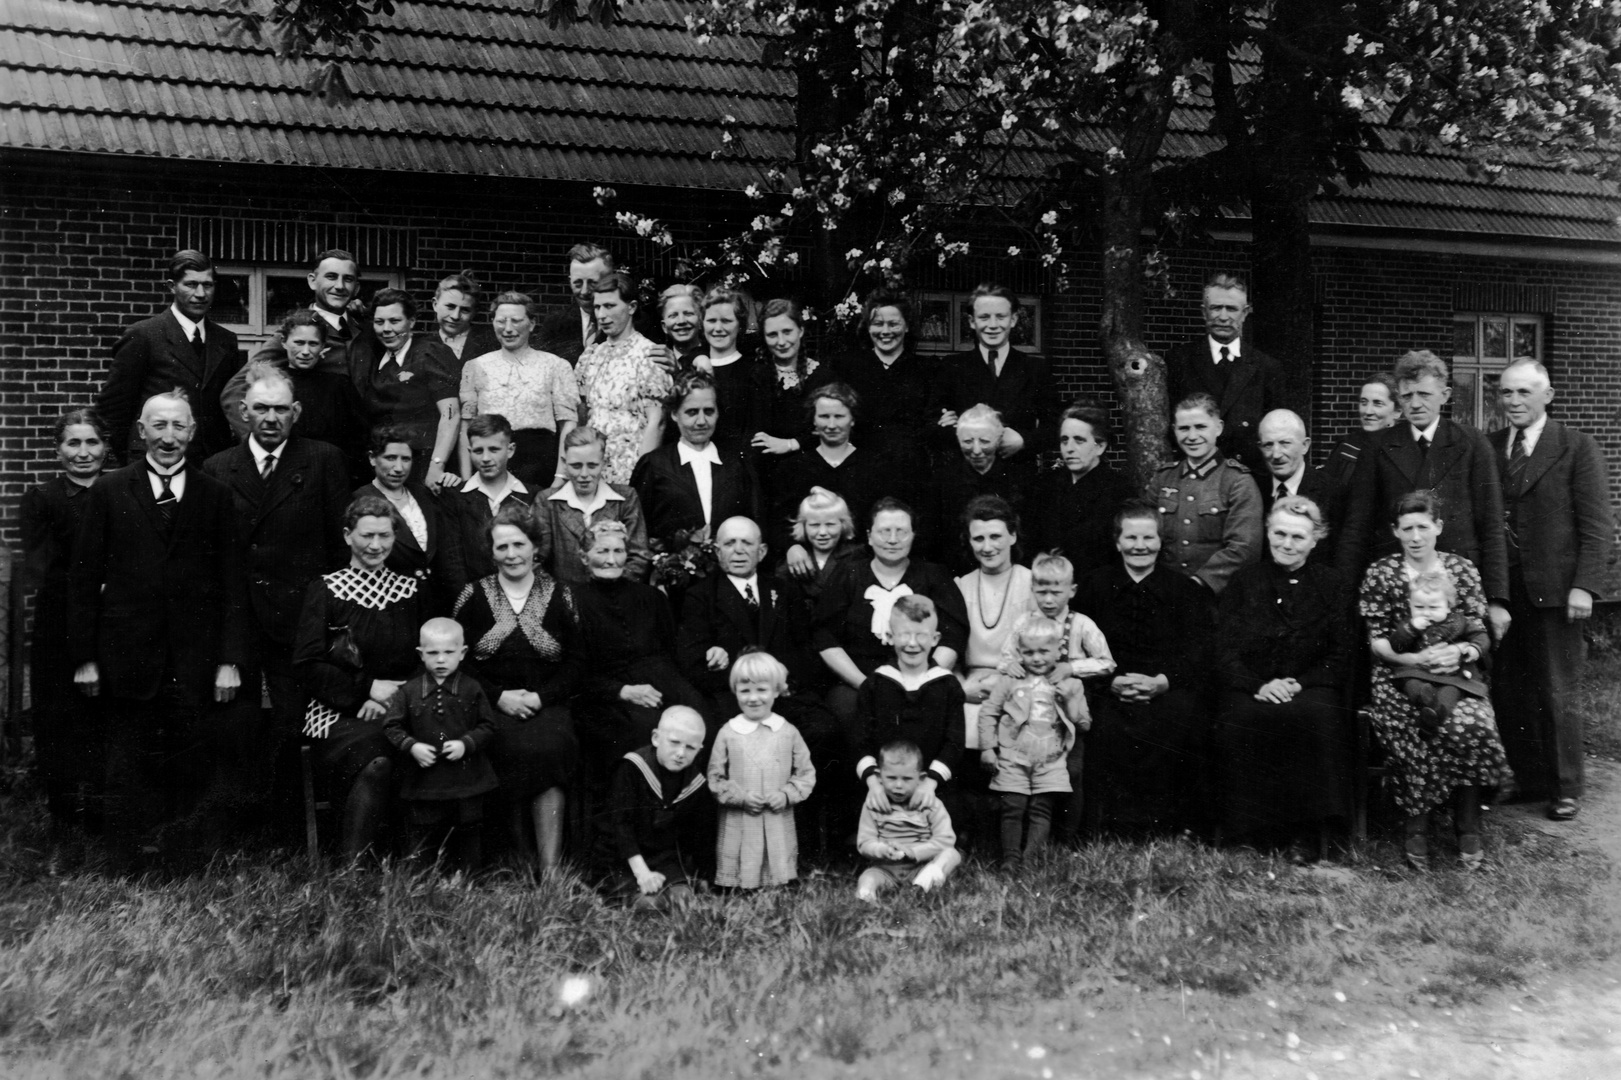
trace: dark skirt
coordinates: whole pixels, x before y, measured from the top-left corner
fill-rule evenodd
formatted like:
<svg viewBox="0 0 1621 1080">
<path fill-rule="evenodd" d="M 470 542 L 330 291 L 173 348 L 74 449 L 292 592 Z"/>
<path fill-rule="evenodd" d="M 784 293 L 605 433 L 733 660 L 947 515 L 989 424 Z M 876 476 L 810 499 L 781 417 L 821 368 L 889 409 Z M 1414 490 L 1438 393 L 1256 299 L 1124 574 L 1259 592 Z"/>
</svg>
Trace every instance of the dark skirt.
<svg viewBox="0 0 1621 1080">
<path fill-rule="evenodd" d="M 64 658 L 68 656 L 65 620 L 66 598 L 53 590 L 40 589 L 36 602 L 35 631 L 29 652 L 35 760 L 37 772 L 53 798 L 66 796 L 81 784 L 89 785 L 91 796 L 100 794 L 106 770 L 106 729 L 100 698 L 90 698 L 78 692 L 73 683 L 74 666 Z"/>
<path fill-rule="evenodd" d="M 1224 692 L 1214 738 L 1222 826 L 1229 838 L 1274 833 L 1317 824 L 1332 818 L 1349 818 L 1350 808 L 1354 715 L 1342 702 L 1341 695 L 1328 687 L 1307 688 L 1285 705 L 1257 701 L 1252 695 L 1234 691 Z"/>
<path fill-rule="evenodd" d="M 582 695 L 578 717 L 580 750 L 597 775 L 605 776 L 624 754 L 648 745 L 664 709 L 674 705 L 685 705 L 698 711 L 706 721 L 706 746 L 713 742 L 720 721 L 712 715 L 713 707 L 685 678 L 673 663 L 660 655 L 636 661 L 617 676 L 626 685 L 650 684 L 662 694 L 661 706 L 653 708 L 636 705 L 618 698 L 595 694 Z"/>
<path fill-rule="evenodd" d="M 382 720 L 369 721 L 343 714 L 333 724 L 326 738 L 313 740 L 315 763 L 329 795 L 335 803 L 344 799 L 361 771 L 372 761 L 379 757 L 393 761 L 397 756 L 394 748 L 384 735 Z"/>
<path fill-rule="evenodd" d="M 579 746 L 570 709 L 567 704 L 543 706 L 539 714 L 527 720 L 519 720 L 496 709 L 497 738 L 490 744 L 488 752 L 500 782 L 500 797 L 522 804 L 551 789 L 568 786 L 573 780 L 579 756 Z"/>
<path fill-rule="evenodd" d="M 558 437 L 556 431 L 545 429 L 522 429 L 514 431 L 515 453 L 509 464 L 509 471 L 534 492 L 545 491 L 553 486 L 557 466 Z"/>
<path fill-rule="evenodd" d="M 1157 829 L 1201 825 L 1206 817 L 1207 781 L 1203 770 L 1210 720 L 1197 694 L 1174 688 L 1147 703 L 1123 703 L 1105 692 L 1100 699 L 1086 743 L 1083 785 L 1091 821 Z"/>
</svg>

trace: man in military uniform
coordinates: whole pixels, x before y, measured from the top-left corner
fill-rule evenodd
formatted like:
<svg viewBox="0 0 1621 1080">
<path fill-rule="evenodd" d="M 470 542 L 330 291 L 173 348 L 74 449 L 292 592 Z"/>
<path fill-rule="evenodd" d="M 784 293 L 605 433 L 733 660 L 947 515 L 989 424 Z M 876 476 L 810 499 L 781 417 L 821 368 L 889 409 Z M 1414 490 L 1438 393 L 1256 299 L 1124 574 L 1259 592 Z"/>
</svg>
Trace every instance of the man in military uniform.
<svg viewBox="0 0 1621 1080">
<path fill-rule="evenodd" d="M 1179 401 L 1174 412 L 1173 433 L 1183 459 L 1156 471 L 1146 494 L 1160 507 L 1161 563 L 1219 594 L 1238 568 L 1261 557 L 1263 528 L 1262 496 L 1247 468 L 1236 460 L 1220 458 L 1217 447 L 1223 428 L 1219 407 L 1209 394 L 1197 393 Z"/>
</svg>

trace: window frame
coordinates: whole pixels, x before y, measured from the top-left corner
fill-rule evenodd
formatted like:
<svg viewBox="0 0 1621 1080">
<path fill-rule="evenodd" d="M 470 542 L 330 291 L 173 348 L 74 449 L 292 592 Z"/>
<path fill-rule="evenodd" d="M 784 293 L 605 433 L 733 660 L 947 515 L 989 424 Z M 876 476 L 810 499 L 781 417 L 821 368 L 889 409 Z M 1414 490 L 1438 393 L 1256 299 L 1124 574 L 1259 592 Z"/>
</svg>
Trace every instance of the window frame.
<svg viewBox="0 0 1621 1080">
<path fill-rule="evenodd" d="M 1456 311 L 1452 319 L 1454 330 L 1449 366 L 1452 373 L 1451 415 L 1453 419 L 1487 433 L 1507 426 L 1497 394 L 1497 378 L 1510 363 L 1522 359 L 1533 359 L 1546 364 L 1547 319 L 1545 315 L 1526 312 L 1476 311 Z M 1487 323 L 1500 322 L 1504 325 L 1503 356 L 1486 356 Z M 1516 326 L 1530 325 L 1535 327 L 1534 349 L 1528 354 L 1516 351 Z M 1472 323 L 1474 346 L 1472 354 L 1459 353 L 1460 327 Z M 1459 374 L 1472 375 L 1473 399 L 1467 401 L 1468 388 L 1459 384 Z"/>
<path fill-rule="evenodd" d="M 248 294 L 245 306 L 249 319 L 248 323 L 228 322 L 211 315 L 215 322 L 234 333 L 244 354 L 249 355 L 277 335 L 280 321 L 270 322 L 266 311 L 269 298 L 268 279 L 272 277 L 295 277 L 301 281 L 308 280 L 309 267 L 272 263 L 259 264 L 231 262 L 216 264 L 216 280 L 227 276 L 247 278 Z M 370 271 L 361 273 L 361 282 L 375 284 L 376 288 L 404 288 L 404 274 L 399 272 Z"/>
<path fill-rule="evenodd" d="M 927 355 L 943 355 L 969 347 L 976 341 L 969 322 L 971 315 L 971 295 L 944 291 L 919 291 L 910 295 L 916 325 L 909 327 L 909 339 L 916 353 Z M 1012 345 L 1022 350 L 1040 353 L 1042 349 L 1042 300 L 1038 296 L 1018 294 L 1020 318 Z M 949 332 L 946 337 L 924 338 L 924 326 L 931 318 L 944 320 Z"/>
</svg>

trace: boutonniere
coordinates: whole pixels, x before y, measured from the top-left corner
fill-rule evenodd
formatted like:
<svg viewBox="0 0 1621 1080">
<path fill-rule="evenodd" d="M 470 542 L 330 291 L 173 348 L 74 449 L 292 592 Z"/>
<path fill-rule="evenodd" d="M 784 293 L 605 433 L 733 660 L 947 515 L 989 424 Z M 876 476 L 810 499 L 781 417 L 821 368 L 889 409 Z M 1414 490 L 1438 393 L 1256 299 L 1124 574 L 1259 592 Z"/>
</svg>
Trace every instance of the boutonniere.
<svg viewBox="0 0 1621 1080">
<path fill-rule="evenodd" d="M 413 372 L 406 370 L 402 370 L 398 376 L 398 381 L 402 383 L 410 381 L 413 376 Z"/>
<path fill-rule="evenodd" d="M 302 487 L 303 477 L 301 473 L 294 473 L 291 478 L 290 483 L 296 488 Z"/>
</svg>

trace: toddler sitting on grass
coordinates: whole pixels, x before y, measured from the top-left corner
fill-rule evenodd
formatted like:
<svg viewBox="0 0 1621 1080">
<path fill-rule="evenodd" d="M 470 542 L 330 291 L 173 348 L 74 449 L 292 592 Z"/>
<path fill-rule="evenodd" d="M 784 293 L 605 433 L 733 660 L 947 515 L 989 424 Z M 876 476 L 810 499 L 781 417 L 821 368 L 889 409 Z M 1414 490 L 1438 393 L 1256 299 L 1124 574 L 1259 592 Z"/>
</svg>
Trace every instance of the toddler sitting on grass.
<svg viewBox="0 0 1621 1080">
<path fill-rule="evenodd" d="M 862 804 L 856 841 L 859 853 L 873 862 L 858 878 L 857 895 L 862 901 L 875 902 L 881 893 L 896 886 L 911 885 L 926 892 L 940 885 L 961 862 L 949 814 L 938 800 L 929 800 L 925 808 L 915 809 L 910 805 L 923 779 L 921 751 L 915 743 L 894 740 L 880 749 L 877 777 L 888 798 L 888 809 L 876 811 L 870 801 Z"/>
<path fill-rule="evenodd" d="M 1062 646 L 1062 629 L 1050 619 L 1039 617 L 1029 620 L 1016 638 L 1024 677 L 1001 676 L 978 712 L 982 764 L 996 772 L 988 787 L 1001 796 L 1002 869 L 1014 872 L 1047 842 L 1056 795 L 1073 791 L 1067 760 L 1080 744 L 1079 735 L 1090 727 L 1090 718 L 1081 681 L 1072 676 L 1052 681 Z"/>
</svg>

